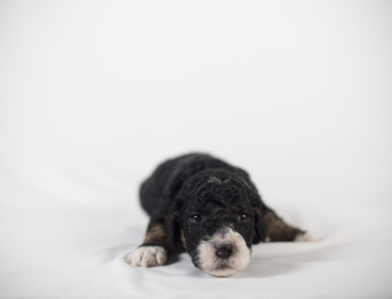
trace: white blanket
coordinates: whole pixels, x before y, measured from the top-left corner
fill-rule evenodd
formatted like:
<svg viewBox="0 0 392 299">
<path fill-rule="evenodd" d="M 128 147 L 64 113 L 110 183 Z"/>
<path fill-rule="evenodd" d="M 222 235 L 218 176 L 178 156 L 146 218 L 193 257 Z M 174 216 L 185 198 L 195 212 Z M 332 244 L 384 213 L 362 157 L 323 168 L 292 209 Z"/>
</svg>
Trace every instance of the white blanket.
<svg viewBox="0 0 392 299">
<path fill-rule="evenodd" d="M 313 243 L 268 243 L 254 246 L 251 263 L 246 270 L 229 278 L 215 278 L 207 275 L 195 268 L 186 254 L 181 255 L 178 262 L 163 267 L 149 268 L 133 268 L 124 262 L 125 253 L 137 246 L 143 238 L 146 220 L 138 211 L 132 212 L 131 206 L 91 205 L 84 206 L 66 205 L 54 205 L 37 199 L 28 204 L 1 206 L 1 249 L 0 292 L 2 297 L 33 298 L 124 298 L 261 298 L 340 298 L 344 297 L 363 298 L 387 298 L 392 291 L 390 276 L 392 266 L 391 251 L 392 245 L 391 226 L 380 226 L 373 222 L 365 227 L 364 223 L 351 223 L 351 227 L 340 227 L 337 231 L 321 237 Z M 318 218 L 310 213 L 311 222 L 317 223 Z M 299 212 L 300 217 L 306 212 Z"/>
</svg>

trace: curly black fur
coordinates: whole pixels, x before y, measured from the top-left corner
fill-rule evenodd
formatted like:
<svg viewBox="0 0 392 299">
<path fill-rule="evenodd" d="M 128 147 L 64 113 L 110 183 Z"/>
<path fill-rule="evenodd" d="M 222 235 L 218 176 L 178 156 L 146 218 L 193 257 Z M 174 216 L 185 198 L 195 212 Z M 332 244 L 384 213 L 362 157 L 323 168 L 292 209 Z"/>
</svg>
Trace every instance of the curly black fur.
<svg viewBox="0 0 392 299">
<path fill-rule="evenodd" d="M 151 218 L 149 228 L 157 224 L 162 224 L 168 236 L 168 242 L 163 246 L 170 253 L 186 250 L 189 254 L 194 256 L 197 245 L 203 238 L 209 237 L 223 226 L 228 225 L 241 234 L 249 248 L 254 244 L 264 241 L 266 237 L 266 225 L 263 219 L 264 213 L 270 209 L 265 206 L 255 186 L 246 172 L 223 161 L 206 154 L 193 153 L 185 155 L 166 161 L 158 166 L 151 176 L 143 182 L 140 191 L 141 205 Z M 196 221 L 191 218 L 199 214 L 200 220 Z M 156 244 L 142 244 L 146 245 L 158 245 Z M 240 218 L 244 214 L 248 216 Z"/>
</svg>

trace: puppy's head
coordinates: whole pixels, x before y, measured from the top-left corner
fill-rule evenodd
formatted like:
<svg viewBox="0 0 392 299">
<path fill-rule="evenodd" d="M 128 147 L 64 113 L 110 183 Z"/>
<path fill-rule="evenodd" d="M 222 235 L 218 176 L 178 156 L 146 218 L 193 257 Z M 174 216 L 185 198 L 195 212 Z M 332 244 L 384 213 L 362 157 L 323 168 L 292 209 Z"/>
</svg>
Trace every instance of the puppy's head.
<svg viewBox="0 0 392 299">
<path fill-rule="evenodd" d="M 247 183 L 245 179 L 240 176 L 224 170 L 209 170 L 194 175 L 185 182 L 172 208 L 169 227 L 172 243 L 180 243 L 191 256 L 194 265 L 210 275 L 223 277 L 231 275 L 246 268 L 250 259 L 251 245 L 265 240 L 265 227 L 262 217 L 262 208 L 260 198 L 255 188 Z"/>
</svg>

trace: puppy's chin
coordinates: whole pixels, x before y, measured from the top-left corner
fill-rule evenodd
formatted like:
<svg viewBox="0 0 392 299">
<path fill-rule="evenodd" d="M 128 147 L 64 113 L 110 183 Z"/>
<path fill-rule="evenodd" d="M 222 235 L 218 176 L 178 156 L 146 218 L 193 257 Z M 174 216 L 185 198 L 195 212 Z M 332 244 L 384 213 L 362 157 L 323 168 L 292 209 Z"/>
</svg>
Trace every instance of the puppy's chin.
<svg viewBox="0 0 392 299">
<path fill-rule="evenodd" d="M 244 268 L 238 268 L 228 267 L 212 269 L 202 269 L 203 271 L 212 276 L 219 277 L 226 277 L 231 276 L 238 272 L 239 272 L 246 268 L 247 264 Z"/>
<path fill-rule="evenodd" d="M 227 277 L 245 269 L 249 263 L 250 259 L 251 251 L 247 246 L 245 241 L 239 233 L 234 231 L 230 227 L 226 227 L 216 232 L 211 238 L 200 242 L 197 249 L 197 266 L 203 271 L 210 275 L 218 277 Z M 219 244 L 230 244 L 232 247 L 232 254 L 227 258 L 223 259 L 216 256 L 216 251 L 215 247 Z"/>
</svg>

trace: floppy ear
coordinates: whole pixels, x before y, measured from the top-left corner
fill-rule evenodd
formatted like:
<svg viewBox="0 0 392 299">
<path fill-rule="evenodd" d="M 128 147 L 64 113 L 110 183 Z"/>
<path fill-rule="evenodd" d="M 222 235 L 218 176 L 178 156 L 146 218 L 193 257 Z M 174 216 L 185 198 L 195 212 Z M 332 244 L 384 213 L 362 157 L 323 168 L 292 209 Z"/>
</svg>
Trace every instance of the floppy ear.
<svg viewBox="0 0 392 299">
<path fill-rule="evenodd" d="M 168 235 L 169 241 L 172 248 L 177 249 L 181 246 L 180 236 L 181 226 L 180 228 L 179 215 L 179 210 L 180 206 L 178 202 L 176 200 L 172 205 L 169 211 L 169 214 L 166 220 L 166 224 Z"/>
<path fill-rule="evenodd" d="M 254 219 L 254 231 L 253 244 L 257 244 L 265 241 L 267 234 L 267 226 L 264 220 L 263 215 L 263 209 L 261 203 L 256 205 L 253 209 Z"/>
<path fill-rule="evenodd" d="M 253 211 L 254 224 L 253 229 L 254 229 L 253 240 L 253 244 L 257 244 L 261 242 L 264 242 L 267 236 L 267 226 L 264 220 L 264 212 L 265 208 L 263 204 L 262 199 L 258 192 L 256 188 L 250 181 L 248 183 L 245 179 L 241 178 L 245 184 L 250 201 Z"/>
</svg>

